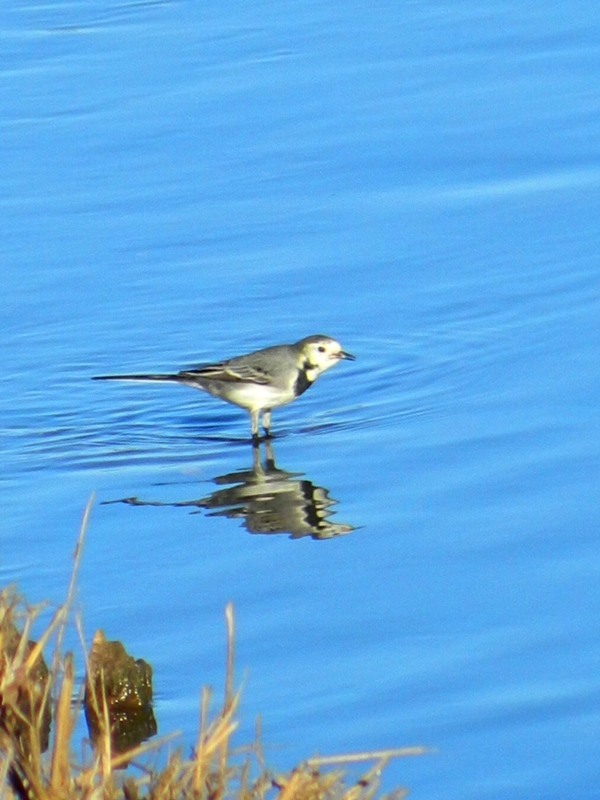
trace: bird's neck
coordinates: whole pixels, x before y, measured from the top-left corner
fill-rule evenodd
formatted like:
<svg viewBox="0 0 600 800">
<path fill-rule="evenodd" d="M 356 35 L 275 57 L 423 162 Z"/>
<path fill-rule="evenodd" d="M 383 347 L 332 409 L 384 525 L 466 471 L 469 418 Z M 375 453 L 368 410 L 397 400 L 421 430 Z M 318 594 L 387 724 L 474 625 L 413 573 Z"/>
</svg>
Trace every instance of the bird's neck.
<svg viewBox="0 0 600 800">
<path fill-rule="evenodd" d="M 314 382 L 320 373 L 318 367 L 306 360 L 300 364 L 298 377 L 297 377 L 295 385 L 295 395 L 299 396 L 305 392 Z"/>
</svg>

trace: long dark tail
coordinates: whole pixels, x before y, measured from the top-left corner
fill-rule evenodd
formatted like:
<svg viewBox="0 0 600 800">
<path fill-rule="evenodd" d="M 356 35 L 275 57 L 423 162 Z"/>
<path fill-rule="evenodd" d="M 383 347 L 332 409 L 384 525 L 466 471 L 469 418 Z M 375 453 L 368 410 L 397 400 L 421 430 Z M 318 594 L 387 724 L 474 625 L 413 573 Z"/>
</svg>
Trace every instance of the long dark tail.
<svg viewBox="0 0 600 800">
<path fill-rule="evenodd" d="M 118 380 L 141 381 L 166 381 L 177 382 L 181 381 L 181 377 L 176 374 L 135 374 L 133 375 L 111 375 L 93 376 L 92 380 Z"/>
</svg>

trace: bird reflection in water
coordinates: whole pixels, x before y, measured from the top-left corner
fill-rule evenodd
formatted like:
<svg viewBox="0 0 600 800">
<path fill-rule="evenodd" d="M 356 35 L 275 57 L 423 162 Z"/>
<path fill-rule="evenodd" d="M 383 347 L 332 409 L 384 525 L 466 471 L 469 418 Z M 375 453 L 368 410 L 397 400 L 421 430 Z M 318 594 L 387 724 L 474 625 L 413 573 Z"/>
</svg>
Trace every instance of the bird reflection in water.
<svg viewBox="0 0 600 800">
<path fill-rule="evenodd" d="M 253 445 L 253 464 L 251 469 L 232 472 L 212 479 L 219 488 L 207 496 L 197 500 L 173 502 L 144 501 L 134 497 L 112 502 L 122 502 L 130 505 L 151 506 L 188 507 L 206 511 L 208 516 L 222 516 L 233 519 L 241 519 L 246 530 L 253 534 L 279 534 L 288 533 L 293 540 L 309 536 L 317 540 L 330 539 L 356 530 L 352 525 L 332 522 L 333 508 L 338 502 L 329 497 L 329 491 L 302 478 L 303 473 L 292 473 L 278 468 L 275 463 L 272 443 L 268 440 L 264 443 L 265 457 L 263 462 L 260 444 Z"/>
</svg>

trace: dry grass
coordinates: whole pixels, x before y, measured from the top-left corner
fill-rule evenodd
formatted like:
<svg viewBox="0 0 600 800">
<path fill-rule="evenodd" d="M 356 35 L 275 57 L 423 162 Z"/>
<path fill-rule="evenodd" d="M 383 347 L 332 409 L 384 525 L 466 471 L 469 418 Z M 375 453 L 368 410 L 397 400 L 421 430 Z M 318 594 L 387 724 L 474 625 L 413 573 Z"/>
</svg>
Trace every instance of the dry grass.
<svg viewBox="0 0 600 800">
<path fill-rule="evenodd" d="M 58 609 L 37 643 L 29 642 L 32 627 L 42 609 L 27 607 L 13 592 L 5 591 L 0 594 L 0 797 L 30 800 L 136 800 L 143 797 L 152 800 L 299 800 L 370 800 L 379 794 L 381 774 L 391 759 L 425 753 L 425 748 L 406 748 L 390 751 L 308 759 L 286 775 L 276 775 L 267 769 L 260 745 L 260 731 L 251 746 L 233 749 L 232 738 L 238 726 L 237 718 L 240 696 L 234 689 L 234 621 L 232 605 L 226 607 L 227 655 L 225 690 L 222 706 L 214 716 L 209 718 L 210 690 L 202 690 L 199 732 L 193 756 L 184 759 L 180 752 L 166 753 L 165 738 L 142 745 L 120 755 L 113 753 L 106 704 L 97 699 L 97 707 L 104 720 L 96 746 L 82 763 L 75 762 L 73 753 L 82 748 L 73 741 L 76 721 L 82 705 L 71 701 L 78 691 L 74 679 L 73 655 L 61 653 L 65 629 L 71 615 L 72 600 L 92 498 L 87 507 L 75 553 L 73 573 L 65 604 Z M 348 765 L 364 762 L 371 766 L 358 778 L 348 779 Z M 52 667 L 46 670 L 42 653 L 52 649 Z M 50 713 L 53 719 L 50 749 L 45 753 Z M 147 766 L 160 751 L 162 767 Z M 390 795 L 396 800 L 407 793 L 401 788 Z"/>
</svg>

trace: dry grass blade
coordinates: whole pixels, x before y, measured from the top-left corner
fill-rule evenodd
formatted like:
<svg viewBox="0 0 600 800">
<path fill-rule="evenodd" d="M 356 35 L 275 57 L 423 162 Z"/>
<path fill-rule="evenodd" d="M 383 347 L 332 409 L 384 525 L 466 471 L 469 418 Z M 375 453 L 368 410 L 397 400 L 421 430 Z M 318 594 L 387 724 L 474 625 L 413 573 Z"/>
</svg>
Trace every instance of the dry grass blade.
<svg viewBox="0 0 600 800">
<path fill-rule="evenodd" d="M 128 764 L 136 761 L 152 752 L 164 747 L 170 742 L 178 738 L 180 734 L 175 732 L 160 737 L 156 740 L 145 742 L 117 756 L 114 756 L 112 760 L 112 769 L 119 769 Z"/>
<path fill-rule="evenodd" d="M 337 755 L 333 756 L 317 756 L 307 759 L 304 763 L 307 767 L 312 768 L 377 760 L 389 760 L 398 758 L 420 756 L 431 752 L 430 749 L 423 747 L 404 747 L 406 748 L 391 749 L 380 751 L 369 751 L 358 753 Z"/>
<path fill-rule="evenodd" d="M 70 783 L 69 753 L 70 743 L 75 725 L 75 718 L 71 711 L 71 698 L 73 694 L 74 676 L 73 657 L 69 653 L 65 660 L 63 677 L 56 709 L 54 742 L 51 762 L 50 785 L 51 790 L 57 793 L 65 793 Z"/>
<path fill-rule="evenodd" d="M 225 615 L 227 630 L 227 654 L 226 675 L 224 709 L 226 712 L 233 701 L 234 691 L 234 670 L 235 648 L 235 625 L 233 604 L 231 602 L 226 605 Z"/>
<path fill-rule="evenodd" d="M 59 655 L 62 649 L 62 645 L 68 614 L 72 606 L 73 600 L 75 594 L 76 584 L 82 557 L 84 540 L 88 529 L 91 512 L 95 499 L 95 493 L 92 493 L 85 508 L 75 549 L 73 556 L 73 564 L 69 586 L 66 600 L 63 606 L 64 614 L 62 618 L 63 625 L 59 628 L 55 653 Z"/>
<path fill-rule="evenodd" d="M 203 747 L 207 737 L 208 717 L 208 711 L 212 694 L 210 687 L 203 687 L 201 697 L 201 707 L 199 733 L 196 746 L 195 757 L 194 779 L 193 784 L 195 793 L 199 795 L 205 782 L 210 765 L 210 761 L 206 762 L 206 758 L 201 756 Z"/>
</svg>

